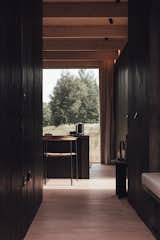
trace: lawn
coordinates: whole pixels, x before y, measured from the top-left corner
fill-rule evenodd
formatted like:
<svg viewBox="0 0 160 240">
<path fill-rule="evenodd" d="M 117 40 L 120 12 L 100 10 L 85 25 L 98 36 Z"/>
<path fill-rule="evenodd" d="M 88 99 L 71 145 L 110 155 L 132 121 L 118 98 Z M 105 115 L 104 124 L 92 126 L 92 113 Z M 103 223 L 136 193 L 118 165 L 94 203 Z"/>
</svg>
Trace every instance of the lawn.
<svg viewBox="0 0 160 240">
<path fill-rule="evenodd" d="M 99 124 L 95 123 L 97 124 L 85 124 L 84 131 L 85 135 L 89 135 L 90 137 L 90 162 L 93 163 L 100 162 L 100 129 Z M 66 124 L 56 127 L 54 126 L 48 126 L 43 128 L 43 134 L 45 134 L 49 133 L 55 135 L 68 135 L 70 131 L 74 131 L 75 129 L 75 125 L 71 124 L 72 125 Z"/>
</svg>

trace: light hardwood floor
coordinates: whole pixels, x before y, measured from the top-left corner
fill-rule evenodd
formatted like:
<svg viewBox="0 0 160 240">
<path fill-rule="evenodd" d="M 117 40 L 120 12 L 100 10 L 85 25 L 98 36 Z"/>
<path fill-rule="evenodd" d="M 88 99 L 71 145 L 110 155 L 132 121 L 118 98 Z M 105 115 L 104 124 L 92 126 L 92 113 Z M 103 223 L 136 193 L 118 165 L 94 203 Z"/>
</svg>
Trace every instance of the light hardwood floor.
<svg viewBox="0 0 160 240">
<path fill-rule="evenodd" d="M 70 181 L 65 179 L 59 180 L 49 180 L 44 190 L 44 199 L 40 209 L 34 220 L 32 225 L 29 230 L 25 240 L 150 240 L 155 239 L 147 228 L 129 204 L 126 199 L 120 200 L 115 196 L 115 188 L 114 167 L 107 166 L 93 165 L 91 169 L 91 180 L 84 180 L 74 181 L 74 186 L 70 187 Z"/>
</svg>

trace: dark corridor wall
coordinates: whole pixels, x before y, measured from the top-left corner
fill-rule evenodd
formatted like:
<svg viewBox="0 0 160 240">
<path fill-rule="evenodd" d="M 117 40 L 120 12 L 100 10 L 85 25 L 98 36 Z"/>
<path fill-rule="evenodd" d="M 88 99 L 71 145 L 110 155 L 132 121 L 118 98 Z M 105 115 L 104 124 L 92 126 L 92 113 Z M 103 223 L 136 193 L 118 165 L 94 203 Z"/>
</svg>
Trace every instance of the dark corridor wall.
<svg viewBox="0 0 160 240">
<path fill-rule="evenodd" d="M 33 217 L 41 202 L 42 196 L 42 176 L 43 164 L 42 160 L 41 121 L 42 123 L 41 108 L 41 72 L 42 26 L 42 5 L 41 0 L 18 0 L 10 1 L 6 0 L 1 3 L 0 12 L 0 239 L 7 240 L 19 240 L 23 239 L 26 231 L 33 218 Z"/>
<path fill-rule="evenodd" d="M 128 158 L 129 190 L 129 200 L 130 202 L 144 221 L 154 233 L 157 239 L 160 239 L 160 203 L 155 200 L 144 191 L 141 182 L 141 176 L 142 172 L 151 171 L 160 171 L 160 29 L 159 25 L 160 21 L 160 2 L 156 0 L 151 1 L 147 0 L 142 1 L 136 0 L 130 0 L 129 3 L 129 109 L 128 132 Z"/>
</svg>

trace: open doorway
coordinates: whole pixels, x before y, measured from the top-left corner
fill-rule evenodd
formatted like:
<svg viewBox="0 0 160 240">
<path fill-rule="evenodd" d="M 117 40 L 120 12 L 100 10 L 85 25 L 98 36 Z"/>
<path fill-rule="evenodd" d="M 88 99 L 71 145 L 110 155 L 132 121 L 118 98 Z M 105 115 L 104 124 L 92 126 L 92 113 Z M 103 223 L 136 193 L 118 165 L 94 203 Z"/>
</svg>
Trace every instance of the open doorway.
<svg viewBox="0 0 160 240">
<path fill-rule="evenodd" d="M 58 135 L 68 135 L 70 132 L 75 131 L 75 125 L 79 122 L 84 123 L 84 134 L 89 136 L 90 141 L 89 146 L 90 144 L 89 158 L 90 164 L 101 163 L 100 150 L 100 131 L 99 90 L 99 71 L 98 67 L 93 69 L 44 69 L 43 72 L 43 135 L 47 134 Z"/>
</svg>

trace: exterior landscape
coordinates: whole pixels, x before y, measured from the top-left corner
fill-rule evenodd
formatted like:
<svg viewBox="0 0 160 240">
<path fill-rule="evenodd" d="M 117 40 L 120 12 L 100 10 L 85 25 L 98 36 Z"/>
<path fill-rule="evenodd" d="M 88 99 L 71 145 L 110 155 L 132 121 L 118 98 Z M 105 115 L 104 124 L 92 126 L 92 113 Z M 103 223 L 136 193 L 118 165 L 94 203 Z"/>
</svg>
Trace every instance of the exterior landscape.
<svg viewBox="0 0 160 240">
<path fill-rule="evenodd" d="M 66 71 L 61 70 L 60 76 L 57 80 L 53 87 L 51 94 L 50 93 L 48 102 L 43 102 L 43 134 L 49 133 L 55 135 L 67 135 L 71 131 L 75 131 L 75 125 L 78 121 L 84 123 L 84 130 L 85 134 L 90 136 L 90 163 L 100 162 L 100 140 L 99 117 L 99 91 L 98 80 L 92 70 L 79 69 L 76 74 L 68 70 Z M 43 81 L 43 86 L 45 83 Z"/>
</svg>

